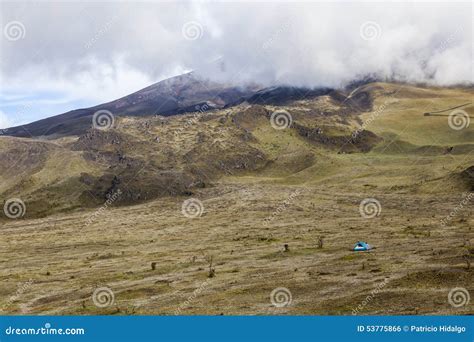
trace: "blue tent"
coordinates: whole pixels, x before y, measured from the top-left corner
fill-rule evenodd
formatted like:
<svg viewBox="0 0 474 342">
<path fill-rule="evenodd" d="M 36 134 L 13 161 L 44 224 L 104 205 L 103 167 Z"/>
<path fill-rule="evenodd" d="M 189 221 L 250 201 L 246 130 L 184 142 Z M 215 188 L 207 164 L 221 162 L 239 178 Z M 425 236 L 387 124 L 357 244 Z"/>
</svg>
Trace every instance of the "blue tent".
<svg viewBox="0 0 474 342">
<path fill-rule="evenodd" d="M 354 246 L 353 251 L 366 251 L 372 249 L 372 246 L 371 246 L 365 242 L 361 241 L 358 241 Z"/>
</svg>

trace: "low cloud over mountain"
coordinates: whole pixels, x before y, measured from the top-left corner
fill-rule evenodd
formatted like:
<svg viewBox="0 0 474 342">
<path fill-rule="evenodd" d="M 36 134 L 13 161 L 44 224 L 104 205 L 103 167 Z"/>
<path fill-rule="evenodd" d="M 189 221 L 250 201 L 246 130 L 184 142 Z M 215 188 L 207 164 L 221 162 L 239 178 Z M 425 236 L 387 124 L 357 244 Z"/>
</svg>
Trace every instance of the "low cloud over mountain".
<svg viewBox="0 0 474 342">
<path fill-rule="evenodd" d="M 321 86 L 336 87 L 365 75 L 447 85 L 472 82 L 472 24 L 470 3 L 416 3 L 412 4 L 392 3 L 303 3 L 299 4 L 279 3 L 157 3 L 39 3 L 1 3 L 2 21 L 5 33 L 1 40 L 2 62 L 0 68 L 4 92 L 37 89 L 62 92 L 69 97 L 111 100 L 162 79 L 191 70 L 206 70 L 209 63 L 219 58 L 225 59 L 225 66 L 216 73 L 214 68 L 206 74 L 210 77 L 245 82 L 256 81 L 270 85 L 285 83 L 300 86 Z"/>
</svg>

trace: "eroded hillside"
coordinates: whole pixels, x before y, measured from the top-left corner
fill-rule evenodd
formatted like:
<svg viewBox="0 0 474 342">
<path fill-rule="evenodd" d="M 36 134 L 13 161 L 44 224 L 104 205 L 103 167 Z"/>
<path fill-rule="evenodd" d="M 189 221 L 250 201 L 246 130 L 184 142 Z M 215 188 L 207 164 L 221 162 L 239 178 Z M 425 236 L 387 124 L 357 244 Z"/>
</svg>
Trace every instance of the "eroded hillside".
<svg viewBox="0 0 474 342">
<path fill-rule="evenodd" d="M 324 171 L 328 162 L 340 163 L 333 155 L 349 153 L 368 153 L 374 149 L 382 155 L 412 154 L 417 155 L 468 155 L 473 150 L 474 134 L 472 129 L 454 130 L 448 126 L 446 117 L 422 117 L 426 110 L 446 107 L 471 100 L 472 92 L 465 90 L 416 88 L 411 86 L 375 83 L 363 86 L 345 94 L 334 91 L 328 94 L 287 102 L 283 105 L 250 105 L 246 103 L 226 109 L 170 117 L 154 116 L 117 118 L 113 128 L 106 130 L 90 129 L 84 134 L 56 139 L 41 140 L 0 137 L 2 166 L 0 170 L 2 185 L 1 191 L 5 197 L 18 197 L 29 203 L 27 217 L 43 216 L 59 210 L 98 206 L 120 187 L 122 195 L 116 204 L 139 203 L 164 196 L 193 194 L 194 189 L 213 186 L 215 181 L 226 175 L 274 175 L 297 178 L 298 173 L 313 170 Z M 436 175 L 418 175 L 428 181 L 434 181 L 443 176 L 452 178 L 448 169 Z M 274 124 L 289 125 L 286 129 L 271 127 L 274 112 L 281 121 Z M 465 110 L 472 113 L 472 105 Z M 470 166 L 468 160 L 465 169 Z"/>
</svg>

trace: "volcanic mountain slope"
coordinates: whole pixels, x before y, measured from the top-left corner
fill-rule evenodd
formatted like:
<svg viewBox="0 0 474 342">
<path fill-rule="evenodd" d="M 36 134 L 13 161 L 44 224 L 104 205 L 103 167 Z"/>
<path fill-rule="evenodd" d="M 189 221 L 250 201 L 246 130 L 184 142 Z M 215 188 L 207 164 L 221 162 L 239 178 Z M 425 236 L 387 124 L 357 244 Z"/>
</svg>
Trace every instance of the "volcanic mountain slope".
<svg viewBox="0 0 474 342">
<path fill-rule="evenodd" d="M 334 155 L 349 153 L 367 153 L 373 150 L 384 155 L 406 154 L 444 156 L 449 149 L 449 156 L 469 154 L 473 149 L 474 136 L 471 129 L 456 131 L 447 126 L 447 118 L 421 116 L 425 108 L 438 108 L 469 100 L 472 96 L 470 91 L 459 89 L 444 90 L 376 83 L 358 87 L 349 97 L 338 91 L 332 91 L 325 95 L 313 95 L 306 99 L 285 101 L 286 105 L 251 105 L 246 102 L 232 107 L 171 117 L 157 116 L 130 116 L 118 117 L 113 128 L 104 130 L 90 128 L 82 134 L 75 135 L 73 130 L 68 136 L 55 139 L 42 140 L 0 137 L 2 165 L 0 169 L 2 184 L 0 190 L 5 198 L 20 197 L 28 202 L 28 216 L 46 215 L 59 210 L 98 206 L 119 189 L 123 192 L 116 204 L 138 203 L 163 196 L 192 194 L 194 189 L 212 186 L 221 176 L 253 174 L 298 178 L 305 174 L 312 180 L 312 172 L 322 173 L 327 169 L 329 159 L 334 169 L 341 161 L 334 160 Z M 445 177 L 464 188 L 469 187 L 470 180 L 464 181 L 462 170 L 457 178 L 444 171 L 430 177 L 432 170 L 419 177 L 434 183 Z M 279 129 L 278 123 L 291 125 L 286 129 Z M 465 109 L 471 114 L 472 106 Z"/>
<path fill-rule="evenodd" d="M 330 93 L 330 89 L 309 90 L 282 86 L 283 87 L 263 88 L 257 85 L 235 86 L 230 84 L 211 81 L 194 72 L 170 78 L 152 85 L 129 95 L 116 100 L 89 108 L 75 110 L 25 125 L 2 130 L 2 134 L 19 137 L 40 137 L 57 138 L 63 136 L 84 134 L 90 127 L 94 113 L 101 111 L 110 111 L 115 117 L 126 116 L 149 116 L 156 115 L 167 116 L 198 111 L 207 111 L 237 105 L 245 101 L 252 104 L 282 104 L 301 98 L 311 98 Z"/>
<path fill-rule="evenodd" d="M 246 98 L 254 94 L 259 88 L 255 86 L 239 87 L 210 81 L 194 73 L 188 73 L 162 81 L 114 101 L 89 108 L 75 110 L 26 125 L 10 128 L 4 132 L 7 135 L 21 137 L 61 136 L 84 133 L 90 126 L 93 114 L 100 110 L 108 110 L 116 116 L 171 115 L 187 112 L 192 112 L 203 106 L 207 109 L 223 108 L 223 107 L 241 102 Z"/>
<path fill-rule="evenodd" d="M 342 151 L 367 151 L 379 140 L 375 135 L 365 131 L 356 138 L 351 140 L 351 123 L 356 124 L 358 111 L 350 115 L 350 106 L 355 104 L 353 98 L 349 101 L 334 92 L 328 95 L 310 96 L 310 100 L 294 101 L 286 107 L 250 105 L 246 102 L 239 106 L 207 112 L 195 112 L 189 115 L 169 117 L 159 116 L 121 116 L 116 118 L 115 126 L 109 130 L 93 129 L 91 121 L 84 133 L 76 135 L 76 129 L 66 125 L 68 135 L 55 139 L 50 138 L 41 140 L 2 137 L 2 193 L 6 196 L 21 196 L 29 201 L 28 215 L 46 215 L 52 210 L 101 205 L 119 186 L 123 192 L 118 203 L 129 204 L 149 200 L 160 196 L 192 193 L 192 188 L 209 186 L 214 180 L 225 174 L 229 174 L 275 168 L 282 171 L 252 132 L 261 128 L 270 133 L 274 131 L 269 124 L 272 112 L 279 109 L 291 109 L 292 135 L 311 145 L 319 145 L 332 149 L 340 147 Z M 296 170 L 309 166 L 314 158 L 314 152 L 306 149 L 289 153 L 286 167 Z M 286 97 L 280 93 L 280 100 Z"/>
</svg>

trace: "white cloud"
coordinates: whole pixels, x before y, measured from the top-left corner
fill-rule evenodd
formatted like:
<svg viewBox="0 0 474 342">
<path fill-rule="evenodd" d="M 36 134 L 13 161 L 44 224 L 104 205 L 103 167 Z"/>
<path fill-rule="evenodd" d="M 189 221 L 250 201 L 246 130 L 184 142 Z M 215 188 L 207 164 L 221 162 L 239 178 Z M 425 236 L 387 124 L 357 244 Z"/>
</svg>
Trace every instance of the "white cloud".
<svg viewBox="0 0 474 342">
<path fill-rule="evenodd" d="M 151 84 L 152 79 L 139 70 L 125 65 L 122 58 L 118 57 L 108 63 L 99 60 L 91 57 L 81 61 L 81 71 L 73 73 L 64 65 L 58 65 L 55 71 L 57 75 L 53 78 L 48 71 L 49 66 L 45 65 L 38 66 L 34 65 L 30 65 L 26 66 L 17 72 L 15 78 L 8 82 L 8 90 L 14 93 L 19 93 L 23 89 L 28 89 L 29 94 L 46 90 L 50 92 L 68 94 L 65 98 L 71 99 L 79 99 L 84 98 L 97 101 L 99 103 L 109 101 L 128 94 L 132 91 L 138 90 Z M 35 80 L 25 86 L 25 80 L 29 79 Z"/>
<path fill-rule="evenodd" d="M 2 26 L 13 20 L 19 21 L 24 25 L 26 33 L 24 39 L 10 41 L 1 36 L 0 45 L 1 57 L 0 78 L 3 91 L 12 93 L 49 91 L 62 92 L 64 98 L 73 100 L 86 99 L 100 103 L 128 94 L 161 79 L 197 68 L 212 78 L 236 82 L 256 82 L 269 85 L 284 83 L 299 86 L 342 86 L 365 75 L 415 82 L 426 82 L 441 85 L 472 83 L 472 32 L 471 3 L 416 2 L 412 3 L 392 2 L 307 2 L 297 3 L 275 2 L 213 2 L 126 2 L 114 3 L 76 2 L 0 3 Z M 197 21 L 202 27 L 200 38 L 195 40 L 184 39 L 182 32 L 183 24 Z M 361 28 L 366 23 L 375 23 L 375 38 L 364 37 Z M 219 68 L 209 68 L 209 63 L 221 57 L 224 62 L 225 72 Z"/>
<path fill-rule="evenodd" d="M 12 124 L 8 117 L 1 111 L 0 112 L 0 129 L 7 128 L 12 126 Z"/>
</svg>

